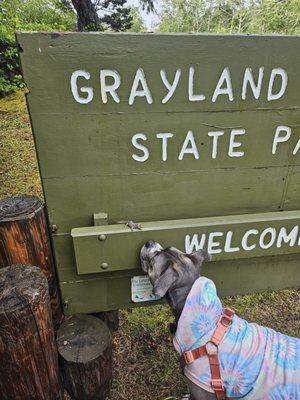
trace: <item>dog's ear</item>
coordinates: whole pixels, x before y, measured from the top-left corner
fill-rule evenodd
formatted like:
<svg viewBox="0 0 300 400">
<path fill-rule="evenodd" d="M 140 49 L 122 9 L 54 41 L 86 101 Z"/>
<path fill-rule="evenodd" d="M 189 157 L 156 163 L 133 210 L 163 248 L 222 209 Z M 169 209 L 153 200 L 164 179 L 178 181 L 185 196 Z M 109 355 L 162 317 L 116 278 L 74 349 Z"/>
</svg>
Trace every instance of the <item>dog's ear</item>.
<svg viewBox="0 0 300 400">
<path fill-rule="evenodd" d="M 188 257 L 197 265 L 200 264 L 204 261 L 211 261 L 212 258 L 210 254 L 206 251 L 202 249 L 201 249 L 189 254 L 188 253 Z"/>
<path fill-rule="evenodd" d="M 163 297 L 177 279 L 178 278 L 178 274 L 172 266 L 172 262 L 171 261 L 164 273 L 158 278 L 154 284 L 153 289 L 153 293 L 158 296 Z"/>
</svg>

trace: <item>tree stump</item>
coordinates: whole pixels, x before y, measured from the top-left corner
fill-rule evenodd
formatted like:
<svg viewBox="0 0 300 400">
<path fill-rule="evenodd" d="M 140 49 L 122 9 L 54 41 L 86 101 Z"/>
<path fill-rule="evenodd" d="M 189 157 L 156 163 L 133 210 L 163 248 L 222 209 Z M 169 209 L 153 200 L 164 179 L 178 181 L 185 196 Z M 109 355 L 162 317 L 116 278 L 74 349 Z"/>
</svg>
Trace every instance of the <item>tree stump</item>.
<svg viewBox="0 0 300 400">
<path fill-rule="evenodd" d="M 36 196 L 20 196 L 7 198 L 0 200 L 0 268 L 15 264 L 34 265 L 39 266 L 47 278 L 51 302 L 51 306 L 54 326 L 58 327 L 62 319 L 62 310 L 57 282 L 55 269 L 47 223 L 45 209 L 43 204 Z"/>
<path fill-rule="evenodd" d="M 33 266 L 15 265 L 0 269 L 0 400 L 62 400 L 63 396 L 59 374 L 58 357 L 53 327 L 47 281 L 44 275 L 39 268 Z"/>
<path fill-rule="evenodd" d="M 76 315 L 66 319 L 59 329 L 57 335 L 57 341 L 64 381 L 64 385 L 72 399 L 79 400 L 105 400 L 109 395 L 112 376 L 112 340 L 110 332 L 105 323 L 97 318 L 89 315 Z"/>
</svg>

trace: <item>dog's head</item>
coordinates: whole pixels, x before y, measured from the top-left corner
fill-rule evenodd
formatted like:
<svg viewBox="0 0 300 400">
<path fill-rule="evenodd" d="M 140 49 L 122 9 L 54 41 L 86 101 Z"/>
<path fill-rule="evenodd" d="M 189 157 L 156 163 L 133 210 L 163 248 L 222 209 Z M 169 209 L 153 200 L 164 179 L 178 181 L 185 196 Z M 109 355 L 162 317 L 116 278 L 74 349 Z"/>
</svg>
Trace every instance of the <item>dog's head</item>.
<svg viewBox="0 0 300 400">
<path fill-rule="evenodd" d="M 211 256 L 204 250 L 199 250 L 189 254 L 184 253 L 173 247 L 162 248 L 160 244 L 154 241 L 150 240 L 142 248 L 140 254 L 142 268 L 148 275 L 153 286 L 153 293 L 161 297 L 163 297 L 166 293 L 176 289 L 182 289 L 186 292 L 185 288 L 189 290 L 200 274 L 200 269 L 202 262 L 211 260 Z"/>
</svg>

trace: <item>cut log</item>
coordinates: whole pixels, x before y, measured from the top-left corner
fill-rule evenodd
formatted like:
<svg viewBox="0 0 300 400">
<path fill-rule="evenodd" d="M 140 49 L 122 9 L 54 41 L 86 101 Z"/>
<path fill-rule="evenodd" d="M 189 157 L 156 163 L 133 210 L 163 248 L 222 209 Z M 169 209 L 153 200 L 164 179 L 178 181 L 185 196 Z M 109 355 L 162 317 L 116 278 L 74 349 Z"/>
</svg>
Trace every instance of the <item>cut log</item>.
<svg viewBox="0 0 300 400">
<path fill-rule="evenodd" d="M 0 200 L 0 268 L 15 264 L 34 265 L 39 266 L 47 278 L 51 302 L 51 306 L 54 326 L 58 327 L 62 319 L 62 310 L 56 276 L 55 268 L 44 205 L 36 196 L 21 196 L 19 197 L 11 197 Z"/>
<path fill-rule="evenodd" d="M 60 357 L 61 369 L 63 371 L 64 385 L 72 399 L 79 400 L 105 400 L 109 395 L 112 376 L 112 339 L 110 331 L 104 322 L 95 317 L 88 315 L 76 315 L 66 319 L 59 329 L 57 335 L 57 339 L 58 349 Z"/>
<path fill-rule="evenodd" d="M 59 374 L 58 357 L 53 327 L 47 281 L 44 275 L 39 268 L 33 266 L 15 265 L 0 269 L 0 394 L 1 400 L 62 400 L 63 396 Z"/>
</svg>

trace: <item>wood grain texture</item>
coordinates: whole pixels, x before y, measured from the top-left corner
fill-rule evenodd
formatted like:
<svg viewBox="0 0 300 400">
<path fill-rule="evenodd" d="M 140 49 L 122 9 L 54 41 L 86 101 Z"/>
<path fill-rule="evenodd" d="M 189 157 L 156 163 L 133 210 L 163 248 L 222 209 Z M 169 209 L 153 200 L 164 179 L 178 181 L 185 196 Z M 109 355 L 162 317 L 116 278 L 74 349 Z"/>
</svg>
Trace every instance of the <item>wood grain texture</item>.
<svg viewBox="0 0 300 400">
<path fill-rule="evenodd" d="M 300 167 L 298 166 L 294 166 L 289 168 L 289 172 L 285 189 L 286 189 L 282 199 L 283 203 L 283 208 L 285 208 L 285 210 L 288 206 L 290 209 L 294 209 L 299 206 L 300 202 Z"/>
<path fill-rule="evenodd" d="M 33 266 L 15 265 L 0 269 L 0 388 L 1 400 L 62 400 L 63 396 L 58 367 L 58 358 L 52 322 L 49 293 L 46 278 L 39 268 Z"/>
<path fill-rule="evenodd" d="M 73 245 L 70 236 L 55 236 L 58 259 L 64 267 L 58 271 L 65 305 L 65 313 L 70 314 L 79 313 L 94 313 L 100 310 L 113 310 L 122 308 L 135 307 L 131 300 L 131 277 L 143 274 L 139 266 L 135 269 L 78 276 L 74 267 L 75 263 L 73 252 Z M 300 254 L 291 254 L 289 255 L 249 258 L 205 263 L 202 268 L 202 274 L 212 279 L 217 285 L 220 296 L 227 296 L 235 294 L 244 294 L 269 290 L 277 290 L 281 288 L 295 287 L 300 286 L 300 276 L 299 272 Z"/>
<path fill-rule="evenodd" d="M 278 108 L 299 108 L 298 97 L 299 85 L 298 70 L 293 66 L 299 64 L 299 37 L 268 35 L 261 36 L 247 35 L 167 34 L 147 34 L 97 33 L 89 34 L 67 33 L 18 33 L 17 38 L 22 50 L 21 57 L 24 74 L 30 90 L 29 101 L 32 114 L 51 113 L 91 113 L 96 114 L 124 112 L 128 113 L 159 112 L 194 112 L 229 110 L 254 110 Z M 268 77 L 271 69 L 280 66 L 288 70 L 290 79 L 293 84 L 289 86 L 288 93 L 273 106 L 266 101 L 267 82 L 264 83 L 263 90 L 264 96 L 257 102 L 253 97 L 246 102 L 241 101 L 241 88 L 244 70 L 248 66 L 255 70 L 264 65 Z M 191 64 L 195 66 L 197 77 L 197 92 L 211 94 L 224 67 L 231 67 L 233 83 L 237 97 L 235 101 L 230 102 L 225 98 L 212 105 L 211 101 L 187 103 L 187 91 L 188 69 Z M 91 72 L 90 84 L 95 88 L 96 94 L 92 102 L 83 107 L 74 101 L 70 94 L 69 80 L 72 72 L 78 68 Z M 122 84 L 120 91 L 120 105 L 113 102 L 104 104 L 100 101 L 99 90 L 99 68 L 115 69 L 121 74 Z M 135 73 L 137 68 L 144 68 L 149 86 L 152 90 L 153 103 L 149 106 L 143 98 L 139 99 L 133 109 L 128 103 L 128 98 Z M 176 68 L 182 68 L 182 78 L 175 97 L 162 108 L 161 99 L 168 93 L 160 79 L 160 71 L 163 67 L 173 79 Z"/>
<path fill-rule="evenodd" d="M 65 320 L 58 331 L 57 343 L 64 380 L 64 385 L 73 400 L 106 400 L 109 395 L 112 376 L 112 340 L 110 332 L 108 328 L 104 322 L 93 316 L 81 315 L 75 315 Z"/>
<path fill-rule="evenodd" d="M 39 266 L 47 278 L 49 289 L 54 326 L 58 327 L 63 317 L 59 289 L 57 281 L 54 260 L 50 240 L 44 205 L 36 196 L 20 196 L 7 198 L 0 200 L 0 268 L 19 263 Z"/>
<path fill-rule="evenodd" d="M 42 155 L 40 162 L 44 178 L 57 178 L 61 177 L 65 179 L 83 176 L 105 177 L 113 175 L 121 176 L 124 180 L 128 175 L 138 173 L 147 175 L 150 181 L 157 173 L 162 174 L 225 169 L 281 167 L 300 164 L 300 157 L 291 155 L 300 135 L 299 114 L 290 110 L 271 110 L 267 112 L 259 111 L 248 112 L 244 111 L 231 112 L 166 113 L 162 116 L 158 113 L 147 113 L 136 115 L 120 113 L 112 116 L 89 114 L 62 114 L 58 115 L 48 114 L 39 115 L 35 124 L 35 129 L 41 132 L 37 137 L 37 146 L 41 149 Z M 148 140 L 142 143 L 149 149 L 150 155 L 148 162 L 138 162 L 132 159 L 132 154 L 141 154 L 131 143 L 132 135 L 143 131 Z M 228 152 L 231 129 L 243 128 L 246 132 L 245 136 L 238 139 L 242 142 L 241 150 L 245 152 L 245 157 L 229 157 Z M 286 143 L 279 145 L 276 155 L 272 155 L 272 145 L 277 125 L 294 125 L 291 139 Z M 178 160 L 179 152 L 189 129 L 193 131 L 199 154 L 199 160 L 188 154 L 182 161 Z M 162 161 L 162 143 L 155 135 L 160 132 L 171 132 L 174 136 L 168 141 L 168 161 Z M 212 138 L 207 135 L 209 131 L 223 130 L 224 134 L 219 140 L 217 159 L 212 159 Z M 56 163 L 52 162 L 55 154 Z M 53 147 L 51 152 L 46 150 Z"/>
<path fill-rule="evenodd" d="M 202 266 L 202 275 L 208 277 L 214 281 L 218 289 L 219 296 L 230 296 L 234 294 L 245 294 L 292 287 L 300 287 L 299 267 L 300 259 L 299 253 L 293 255 L 261 257 L 247 259 L 231 260 L 207 263 Z M 75 312 L 88 313 L 93 313 L 99 310 L 108 310 L 155 304 L 155 302 L 141 303 L 132 303 L 131 298 L 131 277 L 143 274 L 141 269 L 135 270 L 123 271 L 104 274 L 94 274 L 83 276 L 79 280 L 74 270 L 61 270 L 61 284 L 63 288 L 64 297 L 68 302 L 65 312 L 71 314 Z"/>
<path fill-rule="evenodd" d="M 281 210 L 282 194 L 288 168 L 282 167 L 273 168 L 243 169 L 228 169 L 166 173 L 157 173 L 150 177 L 139 173 L 123 176 L 92 177 L 88 176 L 71 178 L 66 180 L 62 178 L 44 179 L 44 185 L 48 198 L 48 209 L 50 218 L 54 221 L 59 221 L 57 234 L 70 233 L 72 228 L 93 226 L 93 214 L 95 209 L 109 210 L 110 224 L 122 220 L 150 221 L 179 219 L 265 212 Z M 76 208 L 72 205 L 76 198 Z M 67 203 L 71 207 L 64 207 Z"/>
<path fill-rule="evenodd" d="M 78 274 L 84 274 L 122 270 L 137 268 L 140 263 L 140 256 L 139 251 L 149 237 L 156 239 L 163 247 L 167 247 L 169 243 L 182 251 L 186 251 L 185 239 L 188 234 L 191 242 L 192 235 L 198 235 L 198 239 L 205 235 L 204 247 L 210 252 L 208 245 L 209 235 L 214 232 L 221 233 L 216 240 L 216 247 L 220 252 L 215 254 L 211 251 L 214 261 L 225 260 L 232 260 L 242 258 L 254 258 L 259 256 L 284 255 L 294 253 L 299 253 L 299 243 L 300 237 L 298 228 L 293 245 L 289 242 L 281 241 L 277 246 L 277 240 L 281 228 L 285 228 L 288 233 L 298 226 L 300 218 L 300 211 L 288 211 L 290 212 L 253 214 L 193 219 L 188 219 L 167 221 L 141 222 L 141 230 L 133 231 L 124 225 L 119 224 L 98 227 L 76 228 L 71 231 L 73 239 L 77 270 Z M 274 231 L 274 245 L 263 249 L 259 243 L 259 238 L 263 231 L 271 227 Z M 242 239 L 246 232 L 254 228 L 259 232 L 249 240 L 254 248 L 250 251 L 242 247 Z M 224 251 L 228 231 L 232 232 L 232 239 L 229 247 L 237 247 L 238 251 Z M 108 268 L 101 270 L 101 263 L 106 263 Z M 106 239 L 102 241 L 98 239 L 100 235 L 105 235 Z M 266 244 L 270 243 L 270 235 L 266 236 Z M 192 246 L 191 252 L 196 250 L 196 246 Z"/>
</svg>

